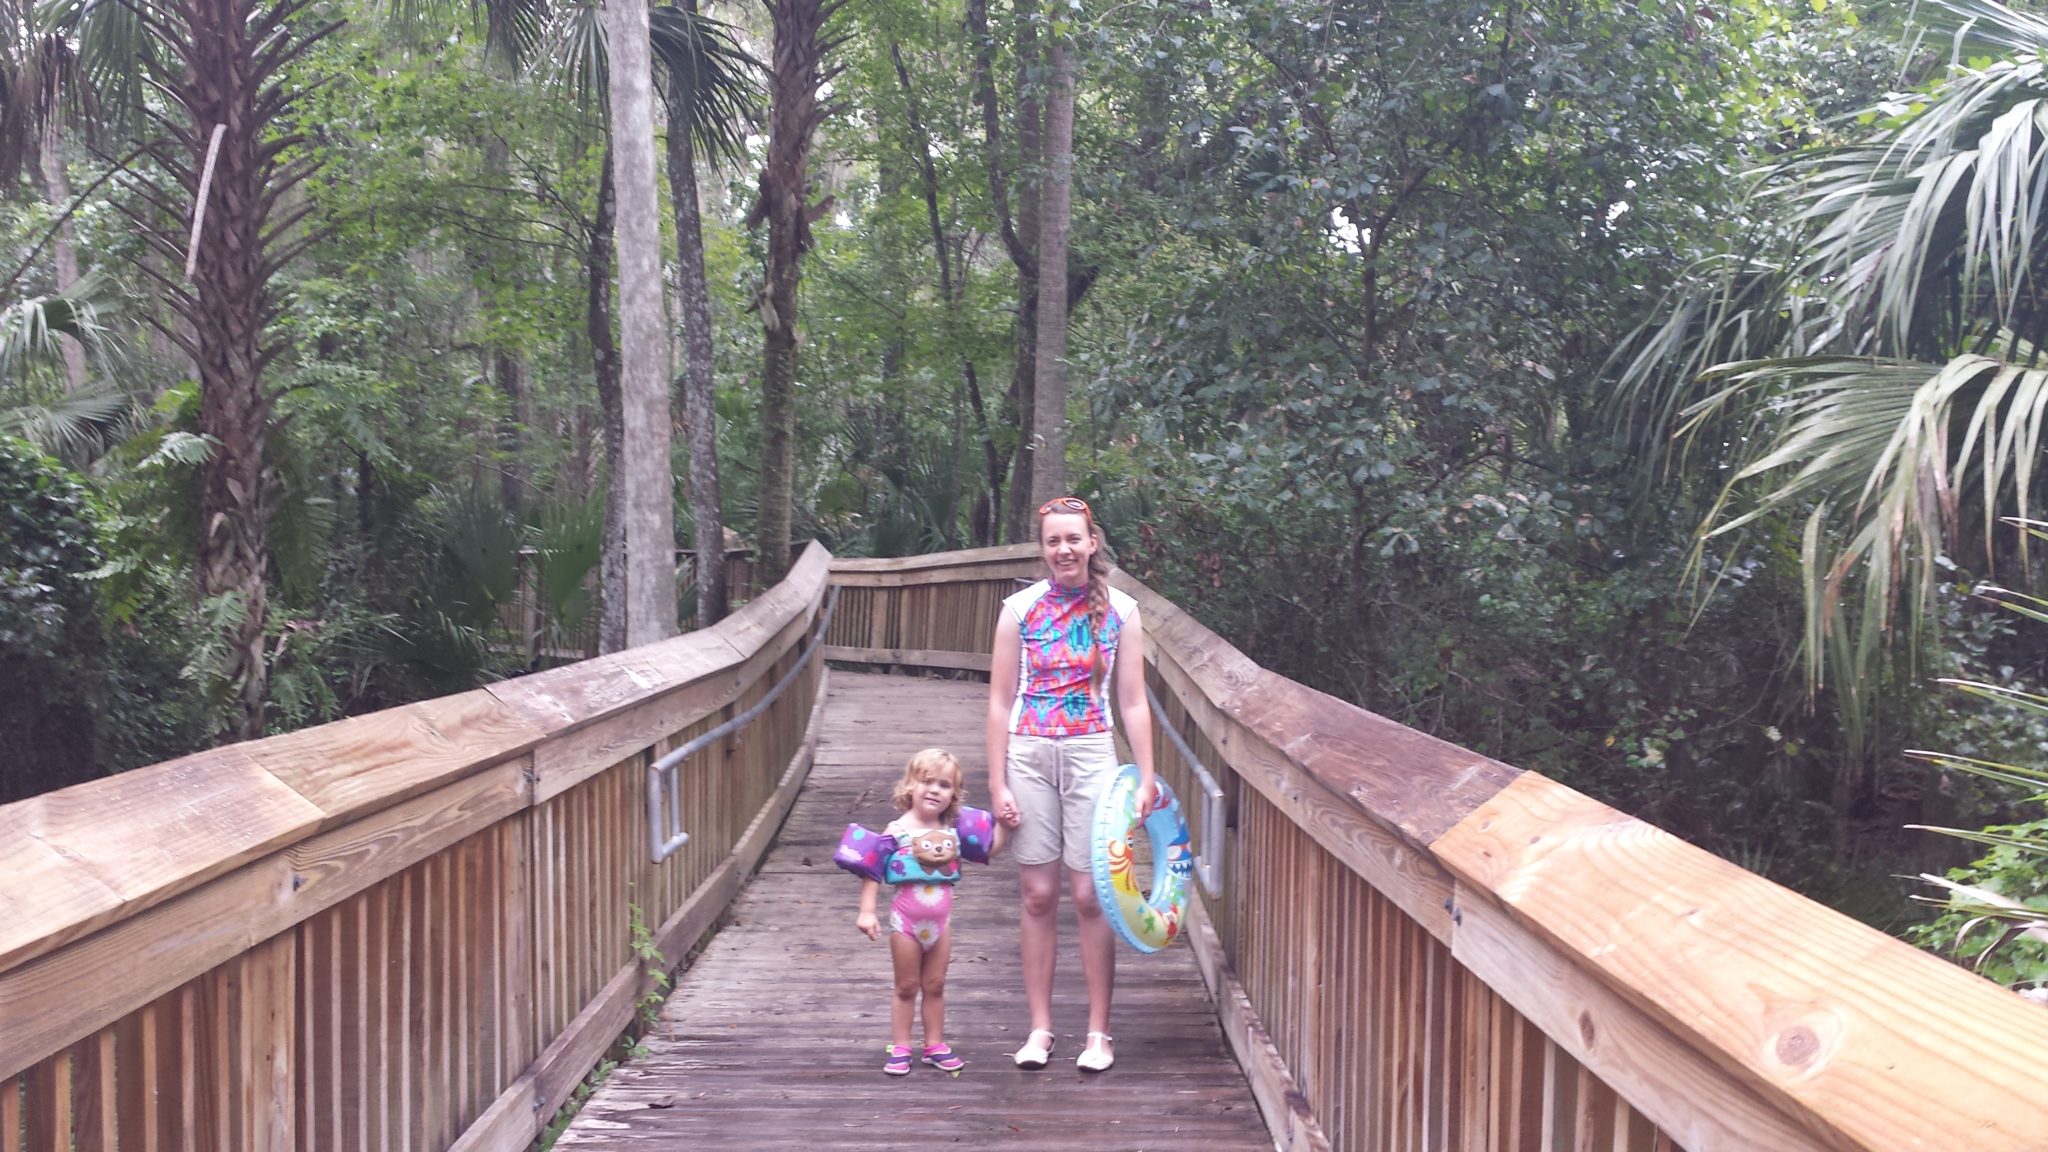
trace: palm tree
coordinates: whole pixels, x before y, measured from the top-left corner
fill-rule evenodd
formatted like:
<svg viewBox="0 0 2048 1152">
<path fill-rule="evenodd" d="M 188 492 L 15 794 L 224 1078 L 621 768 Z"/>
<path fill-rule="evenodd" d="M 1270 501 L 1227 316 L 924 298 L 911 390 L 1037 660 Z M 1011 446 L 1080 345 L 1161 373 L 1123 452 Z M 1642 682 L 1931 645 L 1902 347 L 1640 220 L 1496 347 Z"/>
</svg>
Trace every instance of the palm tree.
<svg viewBox="0 0 2048 1152">
<path fill-rule="evenodd" d="M 828 203 L 811 203 L 807 162 L 812 135 L 830 110 L 819 98 L 819 88 L 829 77 L 822 61 L 829 48 L 823 26 L 846 0 L 768 0 L 774 31 L 769 71 L 770 127 L 767 158 L 760 177 L 759 197 L 747 220 L 749 228 L 768 223 L 763 289 L 759 303 L 764 335 L 762 386 L 760 472 L 757 519 L 759 577 L 765 584 L 781 580 L 789 565 L 794 468 L 795 383 L 798 341 L 796 312 L 801 258 L 811 245 L 810 224 L 830 208 Z"/>
<path fill-rule="evenodd" d="M 277 390 L 264 384 L 266 368 L 286 350 L 269 329 L 276 307 L 271 278 L 312 240 L 295 226 L 312 208 L 286 199 L 313 167 L 298 151 L 301 138 L 275 129 L 289 117 L 297 90 L 283 71 L 341 23 L 307 26 L 301 18 L 311 0 L 77 0 L 51 9 L 50 26 L 76 38 L 76 57 L 94 96 L 103 132 L 135 141 L 151 168 L 127 172 L 131 199 L 118 202 L 151 255 L 134 264 L 182 324 L 151 320 L 192 358 L 201 388 L 200 434 L 211 446 L 202 467 L 200 536 L 196 548 L 198 593 L 216 605 L 223 624 L 224 674 L 235 698 L 225 724 L 239 739 L 261 735 L 267 686 L 264 640 L 268 554 L 265 531 L 272 474 L 265 460 Z M 43 131 L 0 133 L 0 165 L 16 164 L 12 150 Z M 145 83 L 163 96 L 160 107 L 143 102 Z"/>
<path fill-rule="evenodd" d="M 752 118 L 759 94 L 754 77 L 761 65 L 740 47 L 736 29 L 698 13 L 694 0 L 683 6 L 664 5 L 651 12 L 652 51 L 666 78 L 667 114 L 666 158 L 676 232 L 677 276 L 683 327 L 685 417 L 696 550 L 697 626 L 706 628 L 726 615 L 729 598 L 723 546 L 724 533 L 717 451 L 711 322 L 695 164 L 699 150 L 711 161 L 735 162 L 745 155 L 743 126 Z"/>
<path fill-rule="evenodd" d="M 1985 565 L 2028 560 L 2024 537 L 2000 536 L 2000 516 L 2025 516 L 2043 497 L 2048 368 L 2040 359 L 2048 332 L 2048 189 L 2039 176 L 2048 153 L 2048 23 L 1987 0 L 1933 0 L 1940 40 L 2000 57 L 1982 68 L 1952 62 L 1945 78 L 1921 94 L 1873 109 L 1874 129 L 1854 143 L 1796 154 L 1759 173 L 1753 206 L 1764 223 L 1750 249 L 1705 260 L 1617 354 L 1618 400 L 1645 453 L 1670 462 L 1674 448 L 1725 469 L 1728 478 L 1702 528 L 1702 541 L 1724 538 L 1768 517 L 1803 516 L 1802 564 L 1807 591 L 1803 658 L 1813 687 L 1832 686 L 1853 745 L 1867 747 L 1868 676 L 1887 652 L 1913 651 L 1891 636 L 1919 631 L 1939 564 L 1953 558 Z"/>
</svg>

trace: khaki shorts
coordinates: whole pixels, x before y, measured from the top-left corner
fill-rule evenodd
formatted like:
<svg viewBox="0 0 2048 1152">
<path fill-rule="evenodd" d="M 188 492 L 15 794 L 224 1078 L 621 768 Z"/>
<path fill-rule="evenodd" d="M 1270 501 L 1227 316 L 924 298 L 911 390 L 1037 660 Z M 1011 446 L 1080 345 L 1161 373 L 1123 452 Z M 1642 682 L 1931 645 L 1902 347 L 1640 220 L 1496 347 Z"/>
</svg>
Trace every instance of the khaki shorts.
<svg viewBox="0 0 2048 1152">
<path fill-rule="evenodd" d="M 1079 736 L 1051 737 L 1011 734 L 1008 738 L 1005 779 L 1023 819 L 1014 836 L 1014 853 L 1019 864 L 1030 865 L 1061 861 L 1069 868 L 1085 872 L 1091 868 L 1095 800 L 1120 766 L 1112 732 L 1104 732 Z"/>
</svg>

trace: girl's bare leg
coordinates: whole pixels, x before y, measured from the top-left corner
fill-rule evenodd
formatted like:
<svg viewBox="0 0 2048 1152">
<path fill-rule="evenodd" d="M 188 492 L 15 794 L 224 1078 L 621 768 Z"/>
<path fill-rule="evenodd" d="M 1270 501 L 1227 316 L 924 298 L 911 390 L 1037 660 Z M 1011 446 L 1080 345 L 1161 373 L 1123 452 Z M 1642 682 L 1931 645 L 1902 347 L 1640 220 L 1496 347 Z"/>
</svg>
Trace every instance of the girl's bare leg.
<svg viewBox="0 0 2048 1152">
<path fill-rule="evenodd" d="M 889 936 L 894 974 L 894 991 L 891 1007 L 892 1044 L 906 1047 L 910 1044 L 913 1015 L 921 985 L 922 954 L 916 941 L 900 932 L 890 931 Z"/>
<path fill-rule="evenodd" d="M 950 956 L 950 929 L 942 934 L 930 950 L 923 953 L 921 972 L 922 1003 L 921 1012 L 925 1048 L 930 1049 L 943 1043 L 945 982 Z"/>
<path fill-rule="evenodd" d="M 1091 873 L 1067 869 L 1069 887 L 1076 906 L 1079 948 L 1089 1003 L 1089 1031 L 1108 1035 L 1114 980 L 1115 949 L 1113 933 L 1098 902 Z"/>
<path fill-rule="evenodd" d="M 1050 1033 L 1052 1029 L 1051 1008 L 1059 894 L 1058 873 L 1061 865 L 1056 861 L 1042 864 L 1021 865 L 1019 870 L 1021 890 L 1021 961 L 1031 1029 Z"/>
</svg>

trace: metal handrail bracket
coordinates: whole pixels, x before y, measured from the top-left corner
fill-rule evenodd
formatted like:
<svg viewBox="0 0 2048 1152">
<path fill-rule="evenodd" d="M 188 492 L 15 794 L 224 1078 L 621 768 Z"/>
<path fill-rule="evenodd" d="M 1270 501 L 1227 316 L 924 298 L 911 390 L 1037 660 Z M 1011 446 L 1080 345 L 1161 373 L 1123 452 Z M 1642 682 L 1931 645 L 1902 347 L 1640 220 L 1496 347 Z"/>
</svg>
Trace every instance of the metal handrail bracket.
<svg viewBox="0 0 2048 1152">
<path fill-rule="evenodd" d="M 1175 726 L 1166 721 L 1162 702 L 1148 680 L 1146 690 L 1153 714 L 1177 752 L 1194 772 L 1205 792 L 1204 821 L 1196 861 L 1196 872 L 1204 890 L 1212 897 L 1220 897 L 1223 889 L 1223 867 L 1226 839 L 1224 832 L 1225 810 L 1225 795 L 1217 780 L 1203 764 Z"/>
<path fill-rule="evenodd" d="M 775 702 L 814 659 L 828 632 L 840 593 L 839 586 L 830 587 L 815 633 L 799 659 L 755 704 L 655 760 L 648 769 L 647 798 L 650 852 L 653 863 L 665 861 L 688 842 L 689 834 L 684 830 L 680 799 L 680 766 L 691 756 L 751 722 Z"/>
</svg>

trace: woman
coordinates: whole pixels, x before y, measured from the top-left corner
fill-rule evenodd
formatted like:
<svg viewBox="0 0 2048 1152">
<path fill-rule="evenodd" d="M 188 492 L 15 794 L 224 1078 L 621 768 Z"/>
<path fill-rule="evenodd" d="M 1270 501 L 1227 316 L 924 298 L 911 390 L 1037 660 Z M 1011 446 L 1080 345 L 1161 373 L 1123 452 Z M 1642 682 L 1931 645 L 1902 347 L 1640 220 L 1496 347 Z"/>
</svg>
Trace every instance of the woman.
<svg viewBox="0 0 2048 1152">
<path fill-rule="evenodd" d="M 1148 811 L 1155 795 L 1149 708 L 1144 684 L 1143 633 L 1136 603 L 1129 595 L 1109 587 L 1101 534 L 1085 501 L 1064 496 L 1038 508 L 1039 542 L 1048 577 L 1006 599 L 995 629 L 987 726 L 990 797 L 996 817 L 1017 832 L 1010 840 L 1019 863 L 1022 893 L 1021 953 L 1031 1032 L 1013 1059 L 1022 1068 L 1044 1068 L 1054 1048 L 1051 1007 L 1059 890 L 1063 879 L 1076 904 L 1083 973 L 1090 1003 L 1087 1043 L 1076 1062 L 1083 1071 L 1110 1069 L 1115 1057 L 1109 1030 L 1115 959 L 1113 934 L 1097 902 L 1091 874 L 1092 821 L 1096 798 L 1120 765 L 1112 737 L 1111 688 L 1140 777 L 1139 811 Z"/>
</svg>

